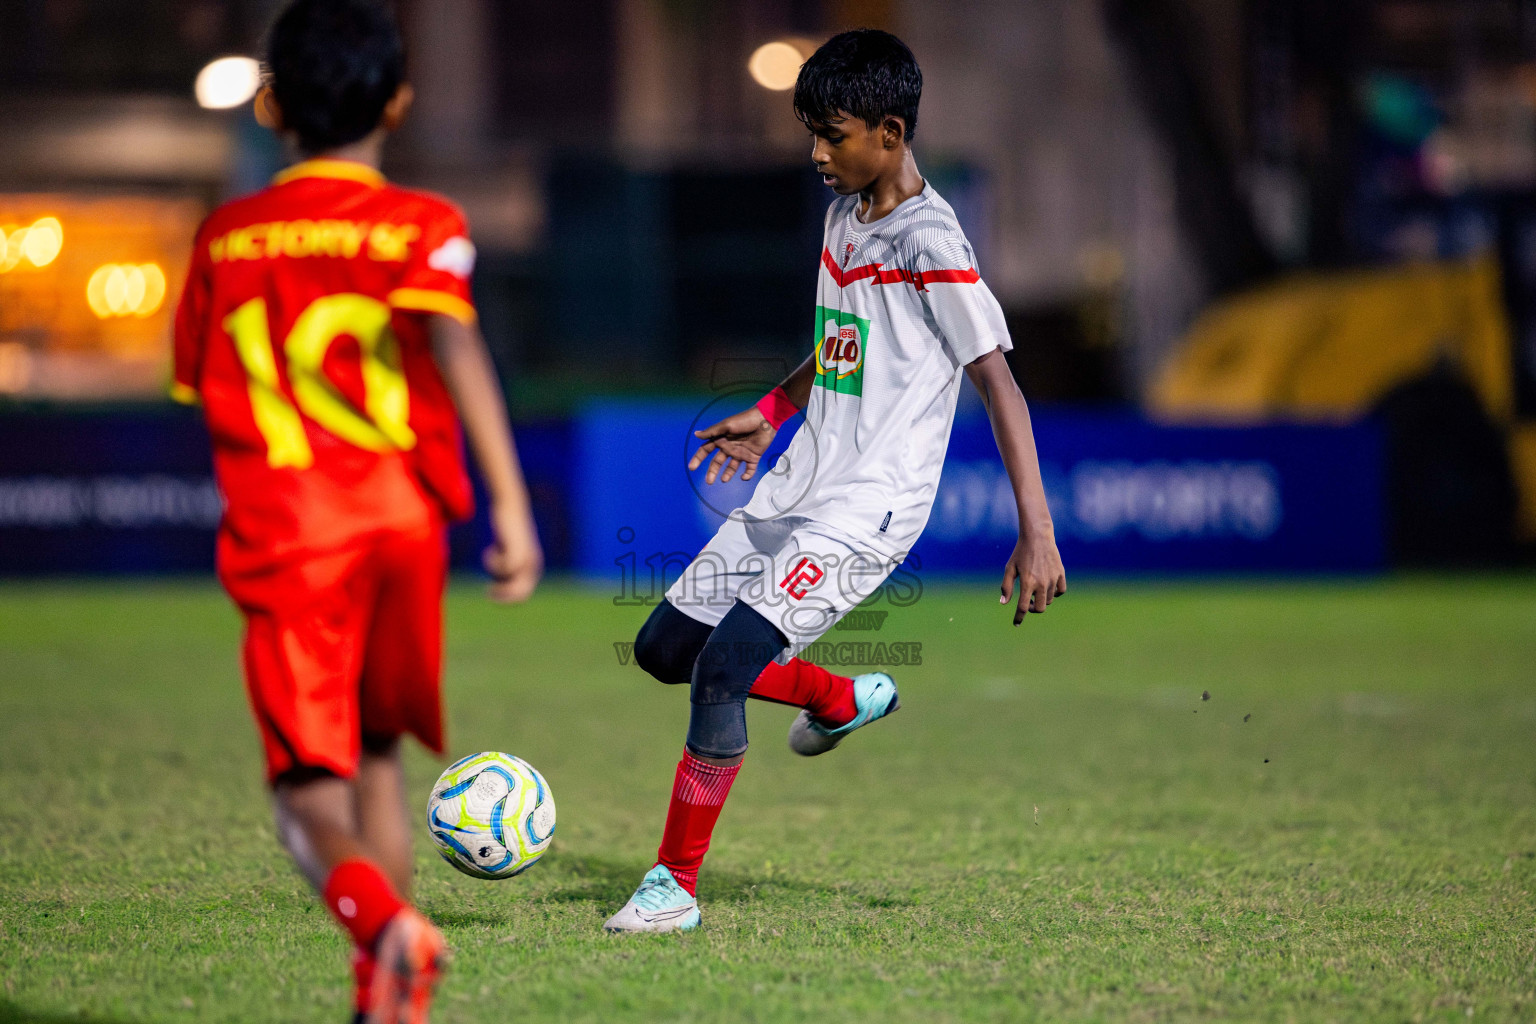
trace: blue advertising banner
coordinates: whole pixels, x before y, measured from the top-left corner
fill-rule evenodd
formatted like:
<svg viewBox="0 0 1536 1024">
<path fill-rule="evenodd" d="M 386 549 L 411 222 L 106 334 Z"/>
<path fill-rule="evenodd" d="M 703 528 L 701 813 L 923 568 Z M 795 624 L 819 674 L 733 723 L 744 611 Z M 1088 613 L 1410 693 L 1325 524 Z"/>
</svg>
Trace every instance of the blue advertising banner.
<svg viewBox="0 0 1536 1024">
<path fill-rule="evenodd" d="M 177 572 L 213 569 L 214 539 L 223 506 L 213 479 L 208 437 L 200 411 L 177 406 L 95 412 L 13 412 L 0 415 L 0 574 Z M 555 567 L 568 566 L 571 554 L 568 509 L 571 426 L 563 422 L 518 425 L 516 433 L 548 563 Z M 455 566 L 476 568 L 489 536 L 482 497 L 478 519 L 455 527 L 449 536 Z"/>
<path fill-rule="evenodd" d="M 1045 410 L 1033 418 L 1042 471 L 1063 557 L 1069 568 L 1160 571 L 1359 572 L 1380 569 L 1385 561 L 1382 440 L 1375 425 L 1319 426 L 1283 425 L 1243 428 L 1161 426 L 1134 415 Z M 1016 539 L 1017 517 L 1012 493 L 985 418 L 957 420 L 933 514 L 917 549 L 925 567 L 972 567 L 980 559 L 1000 566 Z"/>
<path fill-rule="evenodd" d="M 172 571 L 212 568 L 215 532 L 222 512 L 221 500 L 213 481 L 207 435 L 198 412 L 175 407 L 131 412 L 9 414 L 0 419 L 0 571 L 11 573 Z"/>
<path fill-rule="evenodd" d="M 1168 428 L 1131 414 L 1041 410 L 1033 418 L 1048 494 L 1067 570 L 1243 572 L 1364 572 L 1381 568 L 1385 559 L 1381 437 L 1374 425 Z M 624 600 L 654 601 L 733 509 L 747 502 L 755 482 L 705 486 L 701 471 L 686 473 L 685 458 L 698 445 L 691 432 L 745 405 L 741 396 L 724 394 L 711 403 L 599 402 L 586 407 L 575 426 L 573 499 L 575 564 L 583 574 L 619 586 Z M 1012 492 L 984 416 L 958 418 L 932 518 L 907 567 L 926 572 L 997 571 L 1004 563 L 1016 538 L 1017 518 Z M 790 421 L 769 457 L 775 456 L 799 421 Z"/>
<path fill-rule="evenodd" d="M 1067 569 L 1142 571 L 1358 572 L 1379 569 L 1384 561 L 1381 438 L 1372 424 L 1336 427 L 1176 428 L 1154 425 L 1134 415 L 1041 410 L 1034 417 L 1045 480 Z M 201 417 L 195 410 L 157 409 L 95 413 L 12 413 L 0 416 L 0 574 L 205 571 L 212 567 L 214 534 L 221 511 Z M 684 463 L 697 444 L 691 432 L 747 405 L 753 396 L 731 392 L 708 401 L 603 401 L 588 406 L 575 421 L 518 425 L 516 432 L 549 565 L 576 568 L 638 603 L 654 600 L 730 514 L 748 500 L 756 481 L 704 486 L 702 470 L 688 474 Z M 958 418 L 933 515 L 906 567 L 919 571 L 996 571 L 1006 559 L 1017 531 L 1012 493 L 984 417 Z M 483 518 L 452 531 L 455 565 L 474 568 L 488 537 Z M 775 458 L 799 422 L 793 419 L 769 454 Z"/>
</svg>

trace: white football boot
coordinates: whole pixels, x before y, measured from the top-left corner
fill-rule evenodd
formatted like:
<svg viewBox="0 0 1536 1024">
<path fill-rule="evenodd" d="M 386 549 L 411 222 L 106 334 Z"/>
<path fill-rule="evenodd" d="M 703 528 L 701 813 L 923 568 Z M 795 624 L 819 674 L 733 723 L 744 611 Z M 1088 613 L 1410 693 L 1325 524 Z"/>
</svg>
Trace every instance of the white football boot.
<svg viewBox="0 0 1536 1024">
<path fill-rule="evenodd" d="M 663 865 L 658 864 L 647 873 L 639 887 L 625 906 L 604 923 L 605 931 L 617 933 L 662 932 L 693 929 L 700 924 L 701 918 L 695 897 L 691 895 L 677 882 L 669 869 Z"/>
<path fill-rule="evenodd" d="M 855 702 L 857 713 L 854 719 L 841 727 L 828 728 L 817 722 L 808 710 L 802 710 L 791 725 L 788 735 L 788 743 L 791 750 L 803 756 L 816 756 L 832 750 L 851 732 L 899 710 L 900 704 L 894 679 L 886 673 L 876 672 L 856 676 L 853 681 Z"/>
</svg>

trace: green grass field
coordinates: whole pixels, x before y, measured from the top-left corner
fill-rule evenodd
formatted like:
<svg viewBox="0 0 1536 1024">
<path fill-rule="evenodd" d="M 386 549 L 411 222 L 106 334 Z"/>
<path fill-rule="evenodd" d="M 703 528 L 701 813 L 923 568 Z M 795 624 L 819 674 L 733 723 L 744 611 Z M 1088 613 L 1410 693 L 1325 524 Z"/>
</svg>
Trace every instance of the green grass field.
<svg viewBox="0 0 1536 1024">
<path fill-rule="evenodd" d="M 686 696 L 618 663 L 613 644 L 631 639 L 643 613 L 596 594 L 552 584 L 528 608 L 495 608 L 467 584 L 451 593 L 448 685 L 454 755 L 495 747 L 524 755 L 547 775 L 559 803 L 559 831 L 552 853 L 525 877 L 494 884 L 459 876 L 419 842 L 418 897 L 457 950 L 435 1019 L 450 1022 L 1117 1020 L 1536 1020 L 1536 579 L 1429 579 L 1383 583 L 1113 584 L 1083 580 L 1049 613 L 1013 630 L 990 582 L 933 588 L 864 638 L 921 642 L 924 664 L 900 673 L 904 710 L 820 760 L 796 759 L 783 745 L 789 709 L 753 704 L 750 752 L 701 877 L 704 929 L 686 936 L 608 937 L 599 928 L 651 863 L 686 717 Z M 236 664 L 237 617 L 211 584 L 66 583 L 0 585 L 0 1021 L 345 1021 L 348 996 L 343 940 L 276 847 Z M 422 803 L 440 766 L 416 750 L 408 763 Z"/>
</svg>

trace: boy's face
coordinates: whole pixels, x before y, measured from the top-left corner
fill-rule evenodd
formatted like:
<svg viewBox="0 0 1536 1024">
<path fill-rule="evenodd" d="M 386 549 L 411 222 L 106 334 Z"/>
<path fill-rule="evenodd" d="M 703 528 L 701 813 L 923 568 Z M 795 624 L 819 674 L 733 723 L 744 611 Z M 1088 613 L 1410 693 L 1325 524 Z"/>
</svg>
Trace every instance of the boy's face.
<svg viewBox="0 0 1536 1024">
<path fill-rule="evenodd" d="M 904 126 L 900 118 L 887 117 L 874 128 L 868 127 L 862 119 L 844 113 L 840 120 L 812 123 L 808 126 L 813 136 L 812 159 L 825 183 L 840 195 L 853 195 L 867 189 L 882 173 L 900 168 L 904 149 Z"/>
</svg>

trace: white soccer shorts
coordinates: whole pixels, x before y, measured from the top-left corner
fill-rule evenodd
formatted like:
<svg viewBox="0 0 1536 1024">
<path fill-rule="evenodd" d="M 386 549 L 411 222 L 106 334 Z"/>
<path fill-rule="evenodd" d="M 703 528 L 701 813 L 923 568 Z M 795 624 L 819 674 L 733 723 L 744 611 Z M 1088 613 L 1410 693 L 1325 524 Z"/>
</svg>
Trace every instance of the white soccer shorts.
<svg viewBox="0 0 1536 1024">
<path fill-rule="evenodd" d="M 742 600 L 778 627 L 790 643 L 778 659 L 783 664 L 817 640 L 848 612 L 875 593 L 901 560 L 870 545 L 862 545 L 836 529 L 798 516 L 766 520 L 748 519 L 738 509 L 666 592 L 667 600 L 688 616 L 712 626 L 718 625 L 735 601 Z"/>
</svg>

